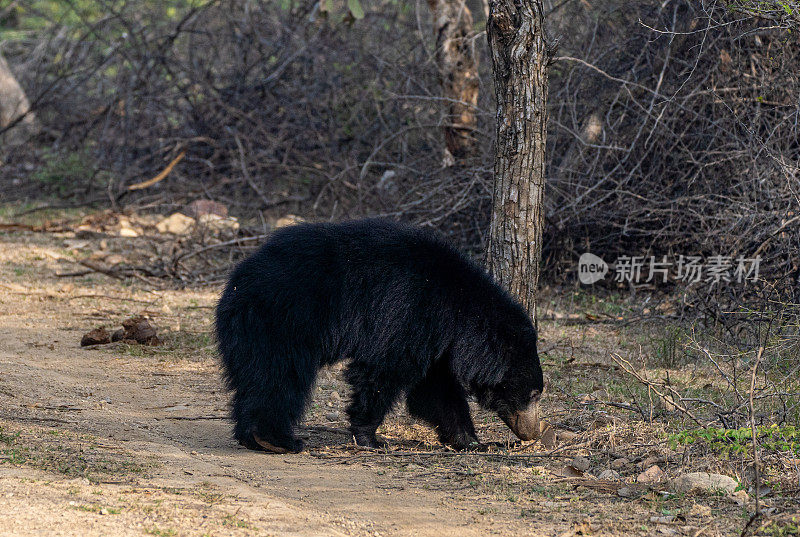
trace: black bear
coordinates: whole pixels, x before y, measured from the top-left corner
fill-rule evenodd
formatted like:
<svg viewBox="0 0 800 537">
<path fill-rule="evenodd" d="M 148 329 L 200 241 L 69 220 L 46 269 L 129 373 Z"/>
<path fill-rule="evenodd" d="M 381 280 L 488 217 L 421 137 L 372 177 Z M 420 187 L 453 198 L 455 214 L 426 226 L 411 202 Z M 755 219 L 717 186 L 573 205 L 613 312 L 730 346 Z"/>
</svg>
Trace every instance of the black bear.
<svg viewBox="0 0 800 537">
<path fill-rule="evenodd" d="M 495 411 L 521 439 L 532 439 L 539 425 L 527 410 L 543 391 L 543 377 L 537 353 L 537 334 L 528 314 L 486 272 L 434 232 L 377 218 L 341 223 L 301 224 L 280 229 L 254 254 L 235 267 L 216 309 L 216 333 L 228 384 L 233 393 L 232 408 L 236 439 L 245 447 L 282 453 L 302 451 L 303 443 L 292 431 L 302 416 L 320 367 L 347 359 L 346 378 L 354 391 L 347 411 L 352 435 L 359 445 L 379 447 L 375 431 L 404 392 L 410 414 L 434 425 L 442 442 L 461 450 L 479 444 L 469 410 L 466 393 L 472 393 L 482 407 Z"/>
</svg>

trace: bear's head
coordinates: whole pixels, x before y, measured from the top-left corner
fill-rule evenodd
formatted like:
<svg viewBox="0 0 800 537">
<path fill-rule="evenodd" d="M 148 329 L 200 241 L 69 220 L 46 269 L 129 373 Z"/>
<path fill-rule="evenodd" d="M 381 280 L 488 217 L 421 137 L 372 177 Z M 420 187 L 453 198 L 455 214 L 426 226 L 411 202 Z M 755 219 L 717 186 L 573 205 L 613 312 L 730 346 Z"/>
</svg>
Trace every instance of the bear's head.
<svg viewBox="0 0 800 537">
<path fill-rule="evenodd" d="M 495 411 L 498 415 L 521 440 L 532 440 L 539 436 L 540 429 L 537 404 L 544 388 L 544 381 L 537 350 L 537 334 L 533 325 L 529 323 L 504 334 L 500 343 L 500 354 L 498 362 L 503 364 L 503 371 L 497 382 L 471 382 L 471 390 L 482 407 Z"/>
</svg>

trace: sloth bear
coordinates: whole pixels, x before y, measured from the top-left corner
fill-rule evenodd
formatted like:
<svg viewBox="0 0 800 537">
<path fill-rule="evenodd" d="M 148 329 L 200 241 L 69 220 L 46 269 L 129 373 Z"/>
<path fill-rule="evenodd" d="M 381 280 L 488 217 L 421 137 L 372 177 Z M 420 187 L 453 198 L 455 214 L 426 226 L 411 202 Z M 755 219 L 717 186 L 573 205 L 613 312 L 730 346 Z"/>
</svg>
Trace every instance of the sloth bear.
<svg viewBox="0 0 800 537">
<path fill-rule="evenodd" d="M 436 233 L 378 218 L 340 223 L 301 224 L 277 230 L 258 251 L 235 268 L 216 308 L 216 333 L 229 388 L 233 391 L 232 406 L 236 440 L 248 448 L 282 453 L 302 451 L 303 443 L 292 431 L 303 415 L 319 368 L 347 359 L 346 378 L 354 391 L 347 411 L 356 444 L 380 448 L 375 431 L 404 392 L 409 413 L 435 427 L 442 442 L 460 450 L 480 446 L 468 408 L 467 393 L 471 393 L 482 407 L 495 411 L 520 438 L 528 440 L 538 434 L 538 422 L 528 410 L 543 391 L 543 376 L 537 353 L 537 333 L 525 310 L 480 268 Z"/>
</svg>

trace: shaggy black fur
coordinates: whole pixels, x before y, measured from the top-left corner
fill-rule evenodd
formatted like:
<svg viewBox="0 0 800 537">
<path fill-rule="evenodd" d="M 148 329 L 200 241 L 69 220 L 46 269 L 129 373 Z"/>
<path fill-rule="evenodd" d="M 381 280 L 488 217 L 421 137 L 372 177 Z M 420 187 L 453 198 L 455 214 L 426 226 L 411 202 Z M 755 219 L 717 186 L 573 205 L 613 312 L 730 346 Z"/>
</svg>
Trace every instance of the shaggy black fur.
<svg viewBox="0 0 800 537">
<path fill-rule="evenodd" d="M 353 436 L 358 444 L 379 447 L 375 432 L 387 413 L 405 391 L 409 413 L 435 426 L 442 442 L 462 449 L 478 442 L 465 394 L 471 392 L 482 406 L 506 417 L 525 408 L 542 392 L 543 380 L 536 348 L 536 332 L 526 312 L 479 267 L 433 232 L 382 220 L 369 219 L 338 224 L 303 224 L 277 230 L 258 251 L 236 267 L 216 309 L 216 327 L 219 346 L 232 395 L 236 439 L 249 448 L 260 449 L 254 437 L 292 452 L 302 451 L 303 443 L 293 435 L 293 427 L 301 419 L 319 368 L 349 358 L 346 377 L 354 390 L 348 412 Z"/>
</svg>

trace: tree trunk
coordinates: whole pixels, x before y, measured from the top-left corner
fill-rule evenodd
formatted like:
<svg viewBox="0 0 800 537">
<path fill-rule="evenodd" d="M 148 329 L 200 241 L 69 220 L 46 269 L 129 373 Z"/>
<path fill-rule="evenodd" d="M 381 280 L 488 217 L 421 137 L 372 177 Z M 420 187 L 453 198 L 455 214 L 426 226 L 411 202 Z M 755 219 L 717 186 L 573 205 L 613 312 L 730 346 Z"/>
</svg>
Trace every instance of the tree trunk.
<svg viewBox="0 0 800 537">
<path fill-rule="evenodd" d="M 22 88 L 17 81 L 4 58 L 0 54 L 0 147 L 8 145 L 15 145 L 23 142 L 36 131 L 36 120 L 30 109 L 30 104 Z"/>
<path fill-rule="evenodd" d="M 442 87 L 442 94 L 448 103 L 448 125 L 444 127 L 446 148 L 455 159 L 461 159 L 472 154 L 475 142 L 473 132 L 476 126 L 476 109 L 479 86 L 478 71 L 478 60 L 475 52 L 473 40 L 474 35 L 472 15 L 464 0 L 427 0 L 434 17 L 434 29 L 437 37 L 436 60 Z"/>
<path fill-rule="evenodd" d="M 487 32 L 492 59 L 497 103 L 496 150 L 495 156 L 493 206 L 490 229 L 488 260 L 490 271 L 535 319 L 535 300 L 539 274 L 543 225 L 543 198 L 545 183 L 545 165 L 547 74 L 548 55 L 543 32 L 543 8 L 541 0 L 491 0 Z"/>
</svg>

